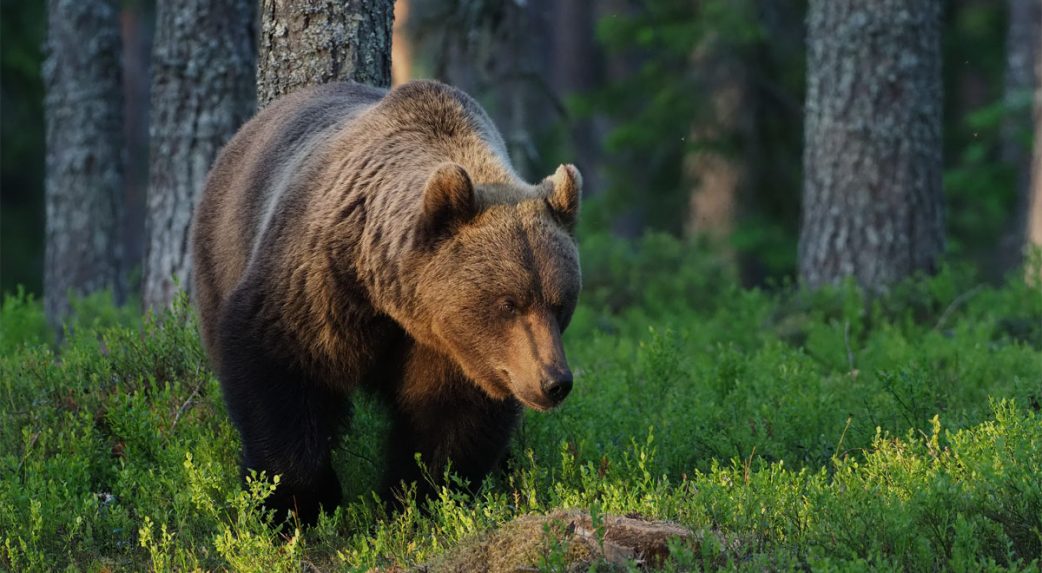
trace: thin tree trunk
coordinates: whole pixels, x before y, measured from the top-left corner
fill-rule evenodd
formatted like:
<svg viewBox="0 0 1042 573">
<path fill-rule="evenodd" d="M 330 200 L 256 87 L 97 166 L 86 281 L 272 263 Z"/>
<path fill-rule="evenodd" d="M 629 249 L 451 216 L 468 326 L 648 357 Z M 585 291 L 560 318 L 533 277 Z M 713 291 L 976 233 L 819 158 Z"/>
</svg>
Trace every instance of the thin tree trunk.
<svg viewBox="0 0 1042 573">
<path fill-rule="evenodd" d="M 44 281 L 46 314 L 51 324 L 57 327 L 68 312 L 68 293 L 85 294 L 102 289 L 111 288 L 118 302 L 124 294 L 121 275 L 120 230 L 124 169 L 122 122 L 121 44 L 118 9 L 114 0 L 48 0 L 48 32 L 43 76 L 45 85 L 46 143 L 45 201 L 46 205 L 46 247 Z"/>
<path fill-rule="evenodd" d="M 554 84 L 559 97 L 566 97 L 585 93 L 595 88 L 600 80 L 603 58 L 599 51 L 595 36 L 594 0 L 560 0 L 556 2 L 552 25 L 554 32 L 554 55 L 552 62 Z M 583 197 L 590 197 L 599 193 L 602 187 L 603 152 L 600 143 L 603 138 L 603 130 L 595 122 L 595 117 L 571 118 L 570 133 L 574 150 L 574 159 L 583 174 Z"/>
<path fill-rule="evenodd" d="M 648 54 L 635 50 L 616 51 L 610 50 L 605 54 L 604 69 L 605 80 L 609 85 L 633 76 L 638 73 L 648 58 Z M 619 236 L 630 238 L 638 238 L 648 226 L 648 208 L 643 204 L 637 204 L 616 216 L 612 222 L 612 231 Z M 596 18 L 627 18 L 635 16 L 641 9 L 633 0 L 604 0 L 597 3 Z M 637 186 L 646 186 L 647 176 L 643 177 L 632 177 L 633 182 L 643 179 Z M 606 132 L 618 126 L 613 122 L 605 127 Z M 604 180 L 611 179 L 609 174 Z"/>
<path fill-rule="evenodd" d="M 149 157 L 149 107 L 151 56 L 154 33 L 154 6 L 149 6 L 147 2 L 124 3 L 121 15 L 123 48 L 124 132 L 126 156 L 126 171 L 124 177 L 123 210 L 121 245 L 123 255 L 129 269 L 144 260 L 146 249 L 146 230 Z M 131 292 L 141 286 L 127 283 L 127 291 Z"/>
<path fill-rule="evenodd" d="M 1007 34 L 1004 98 L 1008 113 L 1002 132 L 1001 158 L 1014 170 L 1014 183 L 1017 195 L 1017 207 L 1009 220 L 1007 231 L 1000 240 L 998 262 L 1003 272 L 1009 271 L 1021 263 L 1028 230 L 1028 218 L 1031 190 L 1032 153 L 1030 145 L 1024 142 L 1030 130 L 1032 108 L 1030 101 L 1037 88 L 1036 71 L 1042 38 L 1042 0 L 1008 0 L 1009 16 Z"/>
<path fill-rule="evenodd" d="M 157 5 L 157 27 L 153 55 L 151 148 L 147 230 L 148 238 L 143 286 L 143 302 L 146 308 L 160 309 L 168 306 L 179 288 L 188 288 L 191 265 L 188 244 L 190 222 L 211 164 L 220 148 L 252 113 L 255 106 L 255 0 L 160 0 Z"/>
<path fill-rule="evenodd" d="M 1042 248 L 1042 103 L 1036 103 L 1034 140 L 1035 140 L 1032 174 L 1032 182 L 1027 219 L 1028 219 L 1028 229 L 1027 242 L 1030 247 Z M 1042 281 L 1042 275 L 1038 278 Z"/>
<path fill-rule="evenodd" d="M 690 196 L 688 217 L 685 226 L 686 234 L 692 236 L 706 236 L 722 244 L 729 238 L 734 229 L 738 191 L 746 177 L 745 165 L 738 159 L 722 152 L 702 150 L 692 153 L 685 161 L 686 176 L 694 182 L 694 187 Z M 734 254 L 727 249 L 729 256 Z"/>
<path fill-rule="evenodd" d="M 709 113 L 695 121 L 690 137 L 696 149 L 685 158 L 684 173 L 693 187 L 690 195 L 688 216 L 685 222 L 685 232 L 690 235 L 705 235 L 721 243 L 729 238 L 734 228 L 739 191 L 748 178 L 747 165 L 729 142 L 748 139 L 752 117 L 744 62 L 734 54 L 735 47 L 726 45 L 726 40 L 710 35 L 698 47 L 692 57 L 692 64 L 701 79 L 700 83 L 708 103 Z"/>
<path fill-rule="evenodd" d="M 811 0 L 808 18 L 808 79 L 806 105 L 804 165 L 805 173 L 799 253 L 800 280 L 811 288 L 852 276 L 865 290 L 878 291 L 918 270 L 933 271 L 943 250 L 941 151 L 940 0 Z"/>
<path fill-rule="evenodd" d="M 391 82 L 391 52 L 394 0 L 262 0 L 262 7 L 257 80 L 258 106 L 262 107 L 277 97 L 306 86 L 341 80 L 350 80 L 376 86 L 389 86 Z"/>
<path fill-rule="evenodd" d="M 1037 57 L 1035 62 L 1036 68 L 1036 88 L 1034 102 L 1034 134 L 1033 157 L 1031 177 L 1031 184 L 1029 193 L 1027 221 L 1027 243 L 1029 248 L 1042 248 L 1042 57 Z M 1040 274 L 1033 279 L 1042 285 L 1042 268 L 1035 268 Z M 1042 55 L 1042 40 L 1037 47 Z"/>
<path fill-rule="evenodd" d="M 397 0 L 394 9 L 394 19 L 391 62 L 392 68 L 392 85 L 398 85 L 410 81 L 413 77 L 413 44 L 408 27 L 410 0 Z"/>
</svg>

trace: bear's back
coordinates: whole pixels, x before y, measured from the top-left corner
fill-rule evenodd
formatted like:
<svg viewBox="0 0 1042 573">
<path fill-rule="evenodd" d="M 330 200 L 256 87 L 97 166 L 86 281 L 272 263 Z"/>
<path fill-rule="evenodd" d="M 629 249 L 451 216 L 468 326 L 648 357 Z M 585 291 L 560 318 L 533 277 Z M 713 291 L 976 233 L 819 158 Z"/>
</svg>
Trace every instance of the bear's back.
<svg viewBox="0 0 1042 573">
<path fill-rule="evenodd" d="M 305 320 L 312 326 L 326 320 L 333 305 L 345 304 L 329 286 L 352 288 L 353 259 L 370 269 L 388 266 L 372 259 L 394 257 L 391 246 L 402 249 L 408 242 L 378 240 L 381 228 L 400 238 L 407 237 L 414 213 L 420 206 L 422 183 L 438 164 L 449 160 L 465 167 L 476 185 L 523 184 L 510 164 L 504 141 L 481 106 L 461 90 L 436 82 L 423 80 L 406 83 L 389 91 L 350 83 L 329 84 L 302 90 L 276 100 L 243 127 L 221 152 L 212 170 L 196 215 L 193 233 L 193 295 L 201 320 L 204 341 L 210 350 L 223 303 L 246 278 L 251 284 L 263 282 L 263 292 L 296 327 Z M 318 250 L 334 243 L 355 245 L 357 253 L 319 254 Z M 366 239 L 361 236 L 367 221 L 379 221 Z M 337 260 L 335 282 L 326 261 Z"/>
<path fill-rule="evenodd" d="M 204 192 L 196 211 L 192 235 L 193 263 L 193 295 L 202 321 L 204 342 L 210 344 L 221 304 L 240 281 L 258 246 L 259 241 L 288 188 L 298 181 L 300 172 L 316 168 L 321 149 L 331 130 L 335 130 L 378 102 L 386 94 L 386 90 L 350 83 L 335 83 L 301 90 L 273 102 L 242 127 L 220 153 L 208 177 Z"/>
</svg>

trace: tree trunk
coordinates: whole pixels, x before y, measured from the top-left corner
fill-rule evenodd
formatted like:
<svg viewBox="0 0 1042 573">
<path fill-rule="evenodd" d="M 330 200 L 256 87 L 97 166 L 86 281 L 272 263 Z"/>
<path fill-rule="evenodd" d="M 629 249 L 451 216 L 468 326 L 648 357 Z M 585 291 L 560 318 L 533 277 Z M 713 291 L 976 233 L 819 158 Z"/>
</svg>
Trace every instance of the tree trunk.
<svg viewBox="0 0 1042 573">
<path fill-rule="evenodd" d="M 1034 102 L 1034 134 L 1033 157 L 1028 205 L 1027 224 L 1027 243 L 1029 248 L 1042 248 L 1042 57 L 1037 57 L 1035 61 L 1037 81 Z M 1035 268 L 1040 274 L 1032 279 L 1042 285 L 1042 268 Z M 1042 54 L 1042 39 L 1038 45 L 1039 54 Z"/>
<path fill-rule="evenodd" d="M 149 127 L 150 119 L 149 104 L 152 44 L 154 39 L 154 6 L 147 6 L 145 2 L 124 3 L 121 15 L 123 50 L 123 90 L 124 96 L 123 129 L 126 154 L 125 163 L 121 244 L 122 253 L 128 268 L 144 260 L 146 249 L 146 231 L 149 158 Z M 128 293 L 141 285 L 127 284 Z"/>
<path fill-rule="evenodd" d="M 943 250 L 941 166 L 941 100 L 940 0 L 811 0 L 808 18 L 808 78 L 805 117 L 804 186 L 799 254 L 800 279 L 806 286 L 815 287 L 851 276 L 869 292 L 877 292 L 919 270 L 933 271 Z"/>
<path fill-rule="evenodd" d="M 391 59 L 392 71 L 392 85 L 398 85 L 410 81 L 413 77 L 413 47 L 408 24 L 410 0 L 397 0 L 394 9 L 394 20 L 392 42 L 392 55 Z"/>
<path fill-rule="evenodd" d="M 119 12 L 115 0 L 48 0 L 48 32 L 43 76 L 45 85 L 46 145 L 45 175 L 46 245 L 44 280 L 46 314 L 52 326 L 58 327 L 69 310 L 68 293 L 85 294 L 105 288 L 112 289 L 117 301 L 122 301 L 121 255 L 119 243 L 124 171 Z"/>
<path fill-rule="evenodd" d="M 1036 70 L 1042 38 L 1042 0 L 1008 0 L 1009 16 L 1007 32 L 1004 98 L 1008 114 L 1003 126 L 1001 155 L 1003 160 L 1013 169 L 1017 196 L 1017 207 L 1009 220 L 1007 231 L 1001 239 L 998 261 L 1003 271 L 1009 271 L 1021 263 L 1024 245 L 1028 238 L 1028 219 L 1031 191 L 1032 154 L 1030 145 L 1024 142 L 1030 132 L 1032 108 L 1030 102 L 1036 90 Z"/>
<path fill-rule="evenodd" d="M 599 50 L 595 35 L 595 8 L 593 0 L 559 0 L 556 4 L 552 24 L 554 35 L 553 80 L 558 96 L 564 98 L 588 92 L 596 88 L 601 80 L 601 64 L 603 57 Z M 574 158 L 583 175 L 583 195 L 588 198 L 598 194 L 602 188 L 603 152 L 601 145 L 606 130 L 591 117 L 576 118 L 572 117 L 570 133 Z"/>
<path fill-rule="evenodd" d="M 753 116 L 745 64 L 736 52 L 739 48 L 710 33 L 699 45 L 692 56 L 692 66 L 700 79 L 699 84 L 706 99 L 709 113 L 696 119 L 691 134 L 691 141 L 697 148 L 685 158 L 684 171 L 686 179 L 692 184 L 688 215 L 685 222 L 685 233 L 693 236 L 704 235 L 723 245 L 728 255 L 733 255 L 726 243 L 734 229 L 739 191 L 748 179 L 747 167 L 738 146 L 727 144 L 731 142 L 742 143 L 750 137 Z"/>
<path fill-rule="evenodd" d="M 146 308 L 160 309 L 169 305 L 178 289 L 190 286 L 189 226 L 209 169 L 219 149 L 251 115 L 255 107 L 255 0 L 160 0 L 157 5 L 157 28 L 153 52 L 151 148 L 147 230 L 148 238 L 143 286 L 143 302 Z"/>
<path fill-rule="evenodd" d="M 391 81 L 391 52 L 394 0 L 262 0 L 262 7 L 257 80 L 258 107 L 262 107 L 278 97 L 305 86 L 348 80 L 376 86 L 389 86 Z"/>
<path fill-rule="evenodd" d="M 1032 172 L 1032 183 L 1027 216 L 1027 242 L 1029 247 L 1042 248 L 1042 102 L 1037 101 L 1035 114 L 1034 153 Z M 1042 284 L 1042 275 L 1038 279 Z"/>
<path fill-rule="evenodd" d="M 505 66 L 486 79 L 483 91 L 490 94 L 499 105 L 495 106 L 492 114 L 501 130 L 513 163 L 523 177 L 534 177 L 543 170 L 546 159 L 541 153 L 536 141 L 558 122 L 562 111 L 558 106 L 550 89 L 551 77 L 553 31 L 552 26 L 552 2 L 548 0 L 527 0 L 519 3 L 511 2 L 503 4 L 504 20 L 495 32 L 503 42 L 493 48 L 492 61 L 502 61 Z"/>
<path fill-rule="evenodd" d="M 643 51 L 632 49 L 625 50 L 606 50 L 604 62 L 604 80 L 609 86 L 638 74 L 651 56 Z M 648 228 L 648 210 L 645 204 L 632 205 L 612 220 L 612 232 L 622 237 L 636 239 Z M 607 18 L 628 18 L 636 16 L 642 8 L 631 0 L 604 0 L 597 3 L 595 17 L 599 20 Z M 607 165 L 606 173 L 603 180 L 607 181 L 620 175 L 616 166 Z M 649 177 L 645 174 L 631 178 L 637 187 L 647 187 Z M 617 118 L 605 126 L 605 133 L 616 128 L 621 121 Z M 627 175 L 634 175 L 631 170 Z"/>
</svg>

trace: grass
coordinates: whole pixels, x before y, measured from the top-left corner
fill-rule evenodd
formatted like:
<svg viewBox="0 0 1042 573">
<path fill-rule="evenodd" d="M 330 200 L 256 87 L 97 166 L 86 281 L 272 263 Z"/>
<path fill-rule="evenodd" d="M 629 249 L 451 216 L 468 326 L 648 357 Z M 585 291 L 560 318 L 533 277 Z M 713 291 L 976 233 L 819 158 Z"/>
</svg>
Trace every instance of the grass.
<svg viewBox="0 0 1042 573">
<path fill-rule="evenodd" d="M 769 291 L 740 289 L 725 264 L 666 237 L 650 236 L 633 245 L 601 237 L 584 238 L 585 293 L 565 341 L 578 383 L 563 407 L 549 414 L 527 413 L 503 472 L 487 480 L 474 500 L 449 489 L 424 508 L 411 502 L 401 514 L 387 515 L 370 493 L 378 478 L 385 416 L 378 405 L 362 397 L 350 434 L 335 455 L 348 503 L 307 531 L 274 527 L 259 505 L 273 484 L 263 475 L 244 488 L 238 483 L 237 440 L 202 352 L 190 310 L 182 300 L 170 313 L 142 318 L 95 300 L 82 302 L 60 348 L 48 336 L 39 303 L 21 293 L 5 297 L 0 319 L 0 568 L 15 570 L 364 570 L 422 565 L 519 516 L 570 508 L 671 520 L 703 534 L 699 544 L 676 544 L 664 570 L 1040 570 L 1042 554 L 1042 291 L 1015 279 L 1000 288 L 976 284 L 968 273 L 954 269 L 903 284 L 885 297 L 866 301 L 851 285 L 811 294 L 783 285 Z M 540 569 L 566 570 L 566 550 L 547 529 Z"/>
</svg>

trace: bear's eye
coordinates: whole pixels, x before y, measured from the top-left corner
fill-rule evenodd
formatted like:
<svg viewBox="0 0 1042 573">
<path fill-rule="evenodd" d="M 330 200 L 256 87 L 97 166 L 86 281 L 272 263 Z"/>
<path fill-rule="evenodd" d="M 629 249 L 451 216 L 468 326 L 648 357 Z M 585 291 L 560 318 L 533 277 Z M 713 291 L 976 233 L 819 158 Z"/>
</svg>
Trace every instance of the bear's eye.
<svg viewBox="0 0 1042 573">
<path fill-rule="evenodd" d="M 518 306 L 517 302 L 514 298 L 510 297 L 505 297 L 500 300 L 499 305 L 504 315 L 509 316 L 513 316 L 517 314 L 518 310 Z"/>
</svg>

